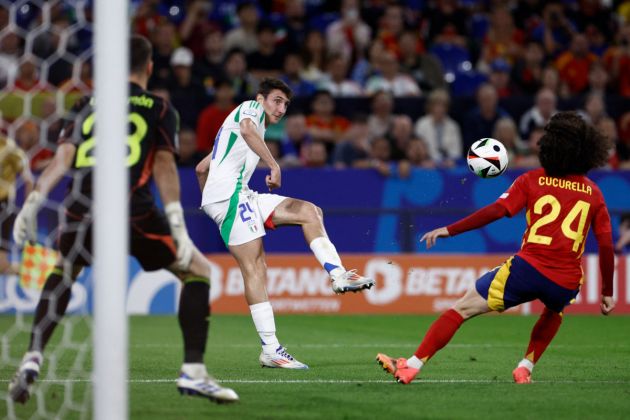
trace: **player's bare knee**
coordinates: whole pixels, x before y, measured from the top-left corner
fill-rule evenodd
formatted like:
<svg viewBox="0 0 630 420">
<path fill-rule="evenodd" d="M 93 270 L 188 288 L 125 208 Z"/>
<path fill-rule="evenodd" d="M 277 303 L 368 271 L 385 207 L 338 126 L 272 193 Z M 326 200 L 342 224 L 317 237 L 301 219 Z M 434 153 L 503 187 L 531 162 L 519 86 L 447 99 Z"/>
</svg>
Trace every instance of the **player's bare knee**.
<svg viewBox="0 0 630 420">
<path fill-rule="evenodd" d="M 308 222 L 314 222 L 322 219 L 323 213 L 321 209 L 317 206 L 310 202 L 305 202 L 301 212 L 304 219 Z"/>
</svg>

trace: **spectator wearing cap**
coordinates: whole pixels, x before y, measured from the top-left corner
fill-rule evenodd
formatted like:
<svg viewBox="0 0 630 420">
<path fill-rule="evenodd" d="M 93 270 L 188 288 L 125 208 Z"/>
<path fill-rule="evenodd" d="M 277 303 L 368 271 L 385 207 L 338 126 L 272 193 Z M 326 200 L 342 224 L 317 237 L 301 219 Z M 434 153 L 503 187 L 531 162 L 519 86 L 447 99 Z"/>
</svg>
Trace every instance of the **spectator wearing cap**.
<svg viewBox="0 0 630 420">
<path fill-rule="evenodd" d="M 531 131 L 535 128 L 543 128 L 557 111 L 556 107 L 557 101 L 557 97 L 554 92 L 547 88 L 543 88 L 537 93 L 534 106 L 522 115 L 519 125 L 520 134 L 524 138 L 529 138 Z"/>
<path fill-rule="evenodd" d="M 235 48 L 242 49 L 246 54 L 256 51 L 258 48 L 257 28 L 259 20 L 259 15 L 256 2 L 250 1 L 242 1 L 237 7 L 237 13 L 239 26 L 229 31 L 225 37 L 225 50 L 229 51 Z"/>
<path fill-rule="evenodd" d="M 170 62 L 173 74 L 173 76 L 167 86 L 170 93 L 172 104 L 179 113 L 181 124 L 191 127 L 195 127 L 200 110 L 204 107 L 206 100 L 203 86 L 198 82 L 194 80 L 192 76 L 193 54 L 191 50 L 185 47 L 179 47 L 173 51 Z"/>
<path fill-rule="evenodd" d="M 511 74 L 511 66 L 504 58 L 497 58 L 491 62 L 490 67 L 489 82 L 494 86 L 497 91 L 499 98 L 507 98 L 513 95 L 516 92 L 511 83 L 510 72 Z"/>
</svg>

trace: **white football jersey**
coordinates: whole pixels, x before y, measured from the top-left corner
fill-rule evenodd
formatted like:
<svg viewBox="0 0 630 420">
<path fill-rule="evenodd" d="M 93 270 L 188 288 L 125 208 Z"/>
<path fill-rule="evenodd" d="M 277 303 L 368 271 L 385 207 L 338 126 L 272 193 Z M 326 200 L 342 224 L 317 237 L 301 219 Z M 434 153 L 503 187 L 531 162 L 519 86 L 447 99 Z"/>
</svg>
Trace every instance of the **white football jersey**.
<svg viewBox="0 0 630 420">
<path fill-rule="evenodd" d="M 264 140 L 265 130 L 265 113 L 262 105 L 254 100 L 244 102 L 232 111 L 224 121 L 215 139 L 209 173 L 202 195 L 202 206 L 212 203 L 220 202 L 229 199 L 243 190 L 248 189 L 248 183 L 260 159 L 258 155 L 251 150 L 243 138 L 240 131 L 240 122 L 245 119 L 250 119 L 254 122 L 260 135 Z"/>
</svg>

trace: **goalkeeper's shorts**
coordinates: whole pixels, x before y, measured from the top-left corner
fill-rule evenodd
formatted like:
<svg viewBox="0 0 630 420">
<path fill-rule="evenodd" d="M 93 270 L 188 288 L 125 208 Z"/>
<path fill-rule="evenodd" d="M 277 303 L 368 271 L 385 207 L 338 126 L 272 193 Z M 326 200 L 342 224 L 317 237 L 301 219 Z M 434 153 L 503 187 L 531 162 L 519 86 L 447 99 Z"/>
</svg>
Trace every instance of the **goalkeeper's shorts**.
<svg viewBox="0 0 630 420">
<path fill-rule="evenodd" d="M 130 254 L 134 256 L 145 271 L 151 271 L 169 267 L 176 261 L 176 247 L 165 215 L 155 208 L 143 215 L 132 217 L 130 221 Z M 65 260 L 79 266 L 88 266 L 92 264 L 92 218 L 78 218 L 66 213 L 66 221 L 62 227 L 59 239 L 59 248 Z"/>
</svg>

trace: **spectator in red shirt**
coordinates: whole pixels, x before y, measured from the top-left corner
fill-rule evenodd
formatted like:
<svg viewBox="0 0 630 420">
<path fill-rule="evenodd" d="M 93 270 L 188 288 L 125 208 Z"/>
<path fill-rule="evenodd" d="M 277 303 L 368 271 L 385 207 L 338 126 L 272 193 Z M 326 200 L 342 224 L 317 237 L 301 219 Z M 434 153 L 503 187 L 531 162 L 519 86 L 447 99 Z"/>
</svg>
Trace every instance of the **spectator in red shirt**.
<svg viewBox="0 0 630 420">
<path fill-rule="evenodd" d="M 588 76 L 591 65 L 597 61 L 597 56 L 589 51 L 588 41 L 585 35 L 580 34 L 573 35 L 570 49 L 559 56 L 555 63 L 561 78 L 567 82 L 571 93 L 575 94 L 583 92 L 588 86 L 589 81 Z"/>
<path fill-rule="evenodd" d="M 333 97 L 330 92 L 323 90 L 318 90 L 314 95 L 311 103 L 312 113 L 307 118 L 307 126 L 314 141 L 320 141 L 325 143 L 329 155 L 331 154 L 335 146 L 341 139 L 344 134 L 351 124 L 347 119 L 341 116 L 335 115 L 335 103 Z"/>
<path fill-rule="evenodd" d="M 233 101 L 235 94 L 231 84 L 226 80 L 220 80 L 216 85 L 216 89 L 214 102 L 202 110 L 198 119 L 196 132 L 197 136 L 197 149 L 200 151 L 208 152 L 212 149 L 216 135 L 223 122 L 234 108 L 235 105 Z"/>
</svg>

